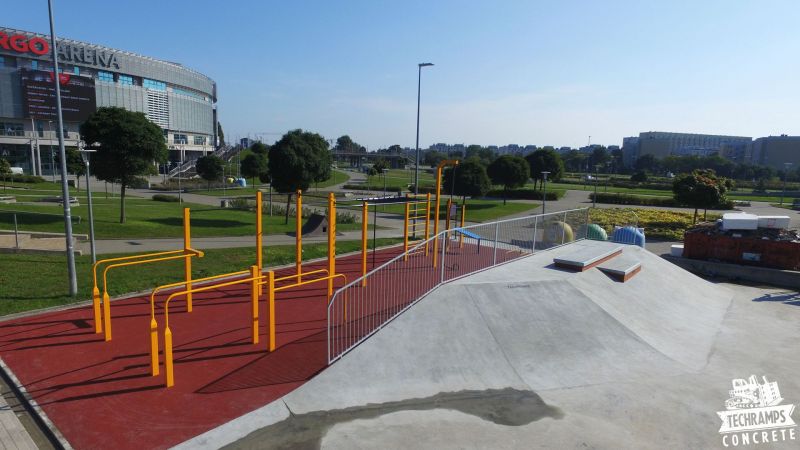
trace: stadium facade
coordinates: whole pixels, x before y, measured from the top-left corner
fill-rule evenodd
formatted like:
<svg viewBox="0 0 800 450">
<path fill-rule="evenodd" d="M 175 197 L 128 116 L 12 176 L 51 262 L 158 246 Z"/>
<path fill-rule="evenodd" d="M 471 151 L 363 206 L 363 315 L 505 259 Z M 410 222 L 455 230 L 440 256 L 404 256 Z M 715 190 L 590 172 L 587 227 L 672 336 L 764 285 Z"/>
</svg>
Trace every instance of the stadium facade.
<svg viewBox="0 0 800 450">
<path fill-rule="evenodd" d="M 59 67 L 66 146 L 77 146 L 80 140 L 79 129 L 81 123 L 99 107 L 114 106 L 143 113 L 163 129 L 172 162 L 193 159 L 213 151 L 217 144 L 216 84 L 211 78 L 181 65 L 99 45 L 59 38 L 56 43 Z M 50 174 L 52 155 L 58 144 L 53 65 L 49 36 L 20 30 L 0 27 L 0 157 L 32 174 Z"/>
</svg>

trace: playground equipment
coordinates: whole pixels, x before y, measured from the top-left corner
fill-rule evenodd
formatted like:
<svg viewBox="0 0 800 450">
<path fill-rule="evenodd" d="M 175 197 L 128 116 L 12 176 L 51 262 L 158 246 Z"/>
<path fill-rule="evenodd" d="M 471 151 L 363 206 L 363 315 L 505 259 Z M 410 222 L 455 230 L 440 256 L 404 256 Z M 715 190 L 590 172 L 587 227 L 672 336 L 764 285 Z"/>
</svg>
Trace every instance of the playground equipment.
<svg viewBox="0 0 800 450">
<path fill-rule="evenodd" d="M 112 338 L 110 303 L 110 297 L 108 293 L 108 273 L 111 269 L 180 259 L 184 259 L 184 266 L 185 280 L 180 283 L 190 289 L 192 284 L 191 271 L 191 257 L 204 257 L 203 252 L 191 248 L 190 208 L 184 208 L 183 216 L 184 238 L 184 248 L 180 250 L 162 252 L 106 259 L 97 261 L 92 267 L 93 279 L 93 303 L 95 330 L 97 334 L 104 332 L 104 340 L 109 342 Z M 97 269 L 107 263 L 102 273 L 103 288 L 102 297 L 102 309 L 100 290 L 98 284 Z M 187 311 L 192 312 L 192 297 L 190 292 L 187 296 Z"/>
<path fill-rule="evenodd" d="M 442 171 L 444 167 L 449 166 L 457 167 L 460 161 L 456 160 L 444 160 L 437 165 L 437 169 L 435 193 L 436 199 L 434 224 L 433 237 L 434 235 L 433 244 L 433 268 L 437 266 L 439 220 L 441 192 L 441 187 Z"/>
</svg>

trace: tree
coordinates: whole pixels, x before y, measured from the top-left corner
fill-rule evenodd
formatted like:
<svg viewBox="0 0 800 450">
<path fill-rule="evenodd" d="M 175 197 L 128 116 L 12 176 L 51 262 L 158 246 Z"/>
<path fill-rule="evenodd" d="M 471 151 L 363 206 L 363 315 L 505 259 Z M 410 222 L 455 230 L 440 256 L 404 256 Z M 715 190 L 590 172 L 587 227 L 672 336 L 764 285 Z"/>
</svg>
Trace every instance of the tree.
<svg viewBox="0 0 800 450">
<path fill-rule="evenodd" d="M 717 177 L 713 170 L 696 170 L 689 174 L 683 174 L 678 176 L 673 182 L 673 187 L 674 199 L 679 203 L 694 207 L 694 224 L 697 220 L 697 213 L 699 208 L 706 210 L 722 203 L 726 200 L 726 193 L 732 184 L 726 179 L 721 177 Z"/>
<path fill-rule="evenodd" d="M 434 167 L 438 165 L 442 161 L 447 159 L 447 155 L 441 152 L 431 150 L 424 153 L 423 164 L 429 165 L 430 167 Z"/>
<path fill-rule="evenodd" d="M 564 154 L 563 159 L 564 164 L 566 169 L 571 172 L 583 172 L 586 168 L 586 162 L 589 156 L 576 150 L 571 150 Z"/>
<path fill-rule="evenodd" d="M 386 171 L 388 170 L 389 166 L 388 162 L 384 159 L 379 157 L 373 165 L 373 167 L 375 170 L 377 174 L 382 174 Z"/>
<path fill-rule="evenodd" d="M 251 152 L 256 154 L 260 154 L 267 155 L 269 148 L 269 146 L 261 142 L 254 142 L 250 147 Z"/>
<path fill-rule="evenodd" d="M 148 119 L 143 113 L 130 111 L 117 107 L 101 107 L 80 126 L 81 137 L 96 151 L 92 158 L 92 169 L 95 176 L 99 179 L 120 184 L 120 223 L 125 223 L 125 199 L 126 187 L 130 185 L 136 177 L 149 174 L 154 172 L 153 162 L 166 162 L 168 153 L 162 129 Z"/>
<path fill-rule="evenodd" d="M 524 186 L 530 177 L 530 170 L 527 161 L 522 157 L 511 155 L 505 155 L 496 159 L 487 169 L 487 173 L 493 183 L 504 187 L 504 206 L 506 203 L 508 190 L 515 188 Z"/>
<path fill-rule="evenodd" d="M 6 159 L 2 158 L 0 158 L 0 174 L 10 174 L 11 172 L 10 164 Z"/>
<path fill-rule="evenodd" d="M 255 178 L 258 177 L 263 182 L 269 179 L 268 163 L 267 154 L 265 153 L 255 153 L 255 152 L 247 155 L 240 163 L 240 168 L 242 176 L 253 179 L 253 184 L 255 184 Z"/>
<path fill-rule="evenodd" d="M 648 181 L 648 176 L 646 171 L 642 170 L 640 170 L 633 174 L 630 178 L 631 181 L 639 183 Z"/>
<path fill-rule="evenodd" d="M 362 146 L 352 140 L 349 135 L 343 135 L 337 139 L 334 149 L 335 152 L 344 152 L 348 153 L 357 152 L 361 152 Z M 364 147 L 364 153 L 366 150 Z"/>
<path fill-rule="evenodd" d="M 215 155 L 208 155 L 199 158 L 196 160 L 195 167 L 198 175 L 208 183 L 208 188 L 210 191 L 210 181 L 219 180 L 224 174 L 224 164 L 222 159 Z"/>
<path fill-rule="evenodd" d="M 637 158 L 634 164 L 635 170 L 640 171 L 657 172 L 659 168 L 659 161 L 654 155 L 650 154 L 646 154 Z"/>
<path fill-rule="evenodd" d="M 268 160 L 268 169 L 272 177 L 272 185 L 280 192 L 288 193 L 286 213 L 286 223 L 288 223 L 288 213 L 292 194 L 297 190 L 306 190 L 314 182 L 323 181 L 330 177 L 331 169 L 331 154 L 328 148 L 328 143 L 321 135 L 297 129 L 287 133 L 269 149 Z"/>
<path fill-rule="evenodd" d="M 71 174 L 76 176 L 76 190 L 80 190 L 80 177 L 86 175 L 86 167 L 82 157 L 77 148 L 73 147 L 65 147 L 66 159 L 67 173 Z M 60 165 L 60 153 L 56 151 L 54 161 Z"/>
<path fill-rule="evenodd" d="M 542 181 L 544 178 L 542 171 L 550 171 L 549 178 L 555 181 L 560 180 L 563 175 L 564 169 L 564 164 L 559 154 L 552 149 L 540 149 L 533 152 L 525 157 L 530 169 L 531 178 L 534 178 L 534 188 L 535 190 L 537 181 Z"/>
<path fill-rule="evenodd" d="M 599 166 L 604 165 L 611 159 L 611 157 L 606 148 L 601 146 L 594 148 L 594 149 L 590 157 L 590 167 L 595 167 Z"/>
<path fill-rule="evenodd" d="M 449 167 L 444 170 L 442 182 L 444 191 L 452 189 L 453 194 L 462 196 L 462 202 L 465 202 L 466 196 L 474 197 L 482 197 L 486 195 L 491 188 L 491 181 L 487 174 L 486 167 L 477 156 L 468 159 L 454 168 Z"/>
</svg>

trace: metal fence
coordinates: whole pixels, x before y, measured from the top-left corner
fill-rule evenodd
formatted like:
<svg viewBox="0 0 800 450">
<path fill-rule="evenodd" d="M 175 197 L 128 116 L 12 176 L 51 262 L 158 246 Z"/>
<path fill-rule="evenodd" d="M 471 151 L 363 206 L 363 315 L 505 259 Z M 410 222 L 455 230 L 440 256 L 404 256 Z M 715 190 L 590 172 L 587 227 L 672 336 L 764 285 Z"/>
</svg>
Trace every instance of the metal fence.
<svg viewBox="0 0 800 450">
<path fill-rule="evenodd" d="M 474 225 L 445 231 L 419 243 L 334 292 L 328 307 L 327 322 L 328 363 L 333 363 L 440 285 L 471 274 L 577 240 L 585 239 L 589 222 L 589 208 L 577 209 Z"/>
</svg>

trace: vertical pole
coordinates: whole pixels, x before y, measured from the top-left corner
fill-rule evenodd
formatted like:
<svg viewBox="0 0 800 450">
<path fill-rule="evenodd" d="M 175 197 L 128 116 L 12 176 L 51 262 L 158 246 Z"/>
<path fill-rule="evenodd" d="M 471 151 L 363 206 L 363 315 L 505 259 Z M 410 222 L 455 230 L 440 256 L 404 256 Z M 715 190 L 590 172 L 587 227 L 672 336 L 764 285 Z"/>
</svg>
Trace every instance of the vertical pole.
<svg viewBox="0 0 800 450">
<path fill-rule="evenodd" d="M 328 265 L 329 278 L 328 279 L 328 297 L 332 296 L 333 292 L 333 277 L 335 274 L 335 264 L 336 252 L 335 248 L 336 232 L 336 210 L 334 193 L 330 192 L 328 196 Z"/>
<path fill-rule="evenodd" d="M 465 226 L 465 215 L 466 207 L 465 202 L 463 205 L 462 203 L 461 218 L 460 227 L 463 229 Z M 460 237 L 460 247 L 463 248 L 464 238 L 464 236 L 463 231 Z"/>
<path fill-rule="evenodd" d="M 431 198 L 431 194 L 427 192 L 426 197 L 426 203 L 425 226 L 425 241 L 429 239 L 430 223 L 430 214 Z M 429 246 L 427 242 L 426 241 L 425 247 L 425 256 L 428 256 Z"/>
<path fill-rule="evenodd" d="M 567 221 L 567 213 L 565 210 L 564 215 L 562 230 L 562 239 L 561 243 L 563 246 L 565 239 L 565 235 L 567 224 L 566 219 Z"/>
<path fill-rule="evenodd" d="M 437 174 L 435 192 L 436 198 L 435 203 L 433 239 L 433 267 L 435 268 L 437 265 L 438 243 L 439 210 L 440 208 L 440 191 L 441 183 L 442 167 L 441 165 L 437 167 Z"/>
<path fill-rule="evenodd" d="M 415 166 L 414 191 L 415 195 L 419 194 L 419 162 L 420 157 L 419 142 L 419 133 L 420 111 L 421 87 L 421 64 L 418 68 L 418 100 L 416 132 L 416 151 Z"/>
<path fill-rule="evenodd" d="M 275 350 L 276 346 L 275 330 L 276 326 L 275 311 L 275 293 L 274 289 L 275 279 L 275 273 L 271 270 L 267 272 L 267 285 L 268 299 L 269 321 L 269 351 L 271 352 Z"/>
<path fill-rule="evenodd" d="M 107 342 L 112 340 L 111 319 L 110 308 L 110 297 L 107 291 L 107 287 L 104 281 L 104 290 L 102 298 L 103 302 L 104 332 L 105 332 L 104 337 L 105 341 Z"/>
<path fill-rule="evenodd" d="M 448 231 L 451 229 L 451 217 L 452 199 L 448 199 L 447 204 L 446 211 L 446 223 L 445 230 Z M 447 232 L 444 237 L 447 238 Z"/>
<path fill-rule="evenodd" d="M 155 376 L 159 375 L 159 360 L 158 356 L 159 352 L 158 347 L 158 325 L 154 315 L 151 319 L 150 328 L 150 341 L 151 347 L 150 351 L 151 357 L 151 375 Z"/>
<path fill-rule="evenodd" d="M 166 382 L 166 386 L 170 387 L 174 386 L 174 376 L 173 359 L 172 338 L 172 334 L 168 324 L 165 329 L 164 335 L 165 347 L 165 360 Z"/>
<path fill-rule="evenodd" d="M 263 219 L 262 202 L 262 192 L 258 191 L 256 194 L 256 264 L 258 268 L 258 273 L 260 276 L 263 272 Z M 261 295 L 263 291 L 261 283 L 258 283 L 258 294 Z"/>
<path fill-rule="evenodd" d="M 69 292 L 72 297 L 77 296 L 77 280 L 75 262 L 74 248 L 69 191 L 67 180 L 66 155 L 64 139 L 64 132 L 59 73 L 54 20 L 52 5 L 52 0 L 48 0 L 51 45 L 56 101 L 59 146 L 59 150 L 61 171 L 61 182 L 63 206 L 67 260 L 69 283 Z"/>
<path fill-rule="evenodd" d="M 191 257 L 185 255 L 184 259 L 185 265 L 185 288 L 187 292 L 186 296 L 187 312 L 192 312 L 192 295 L 191 291 L 192 267 Z M 190 213 L 190 208 L 184 208 L 184 253 L 188 255 L 188 252 L 191 247 Z"/>
<path fill-rule="evenodd" d="M 496 223 L 495 226 L 494 248 L 493 253 L 493 260 L 492 265 L 496 265 L 497 261 L 497 251 L 498 247 L 499 231 L 499 223 Z"/>
<path fill-rule="evenodd" d="M 90 239 L 90 246 L 92 261 L 93 264 L 96 263 L 96 254 L 95 237 L 93 215 L 93 208 L 92 195 L 90 187 L 90 166 L 89 157 L 87 156 L 85 164 L 86 166 L 86 186 L 88 206 L 89 223 Z"/>
<path fill-rule="evenodd" d="M 407 200 L 405 204 L 404 235 L 404 261 L 408 259 L 408 251 L 409 233 L 409 229 L 408 225 L 409 223 L 410 205 Z"/>
<path fill-rule="evenodd" d="M 445 261 L 447 245 L 447 231 L 445 231 L 445 236 L 444 241 L 442 245 L 441 263 L 440 272 L 440 283 L 444 283 Z"/>
<path fill-rule="evenodd" d="M 302 273 L 302 191 L 297 189 L 296 196 L 296 265 L 297 281 L 299 284 L 302 280 L 301 271 Z"/>
<path fill-rule="evenodd" d="M 261 278 L 260 279 L 261 273 L 258 265 L 251 266 L 250 274 L 252 279 L 251 286 L 251 296 L 252 318 L 252 344 L 259 344 L 259 310 L 258 306 L 259 294 L 259 289 Z"/>
<path fill-rule="evenodd" d="M 19 245 L 18 228 L 17 215 L 13 214 L 14 221 L 14 225 L 15 245 L 15 249 L 19 250 Z"/>
<path fill-rule="evenodd" d="M 367 241 L 368 231 L 368 204 L 365 200 L 362 205 L 362 253 L 361 257 L 362 279 L 362 287 L 366 286 L 367 282 L 366 280 L 367 266 L 367 257 L 368 245 Z"/>
</svg>

